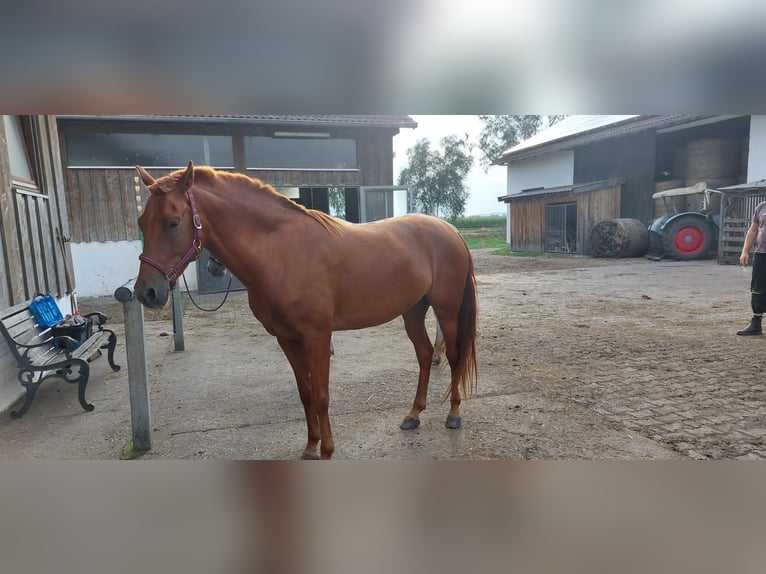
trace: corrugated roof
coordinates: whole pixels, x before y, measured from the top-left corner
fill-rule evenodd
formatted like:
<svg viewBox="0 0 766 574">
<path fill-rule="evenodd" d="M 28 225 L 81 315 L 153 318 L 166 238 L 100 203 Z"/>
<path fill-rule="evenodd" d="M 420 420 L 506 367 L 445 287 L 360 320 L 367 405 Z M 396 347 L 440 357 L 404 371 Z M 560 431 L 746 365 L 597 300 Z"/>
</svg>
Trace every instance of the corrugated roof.
<svg viewBox="0 0 766 574">
<path fill-rule="evenodd" d="M 501 155 L 495 164 L 506 164 L 537 155 L 574 148 L 576 146 L 616 136 L 648 129 L 654 129 L 676 123 L 686 122 L 697 117 L 682 115 L 582 115 L 571 116 L 509 149 Z"/>
<path fill-rule="evenodd" d="M 228 123 L 287 124 L 314 125 L 345 127 L 373 127 L 416 128 L 418 123 L 408 116 L 382 115 L 60 115 L 61 119 L 112 120 L 137 121 L 200 121 Z"/>
<path fill-rule="evenodd" d="M 626 179 L 622 177 L 605 180 L 560 186 L 549 188 L 535 188 L 526 190 L 513 194 L 498 197 L 498 202 L 510 203 L 511 201 L 523 199 L 532 196 L 563 193 L 567 192 L 578 193 L 583 193 L 621 185 Z"/>
<path fill-rule="evenodd" d="M 640 116 L 634 115 L 572 115 L 560 121 L 546 129 L 519 143 L 515 146 L 503 153 L 503 155 L 530 148 L 577 134 L 580 134 L 625 121 Z"/>
</svg>

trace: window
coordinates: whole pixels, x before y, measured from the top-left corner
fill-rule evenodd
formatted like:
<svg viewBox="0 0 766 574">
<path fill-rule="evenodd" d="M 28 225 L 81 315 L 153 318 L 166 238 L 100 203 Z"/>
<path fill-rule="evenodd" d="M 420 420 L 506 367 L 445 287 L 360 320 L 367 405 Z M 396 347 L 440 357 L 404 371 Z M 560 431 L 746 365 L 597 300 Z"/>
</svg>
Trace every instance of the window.
<svg viewBox="0 0 766 574">
<path fill-rule="evenodd" d="M 217 168 L 234 168 L 231 138 L 227 136 L 205 135 L 108 133 L 93 132 L 89 133 L 70 133 L 66 134 L 68 167 L 131 167 L 136 164 L 146 167 L 173 168 L 186 166 L 190 160 L 199 165 L 210 165 Z"/>
<path fill-rule="evenodd" d="M 310 138 L 292 137 L 271 137 L 251 136 L 245 138 L 245 155 L 247 167 L 251 169 L 303 169 L 336 170 L 357 169 L 356 140 L 350 139 Z"/>
<path fill-rule="evenodd" d="M 13 186 L 18 188 L 38 192 L 35 164 L 29 142 L 21 117 L 10 115 L 3 115 Z"/>
<path fill-rule="evenodd" d="M 408 192 L 406 188 L 383 187 L 377 188 L 367 187 L 363 189 L 364 222 L 370 222 L 406 214 L 408 211 Z"/>
</svg>

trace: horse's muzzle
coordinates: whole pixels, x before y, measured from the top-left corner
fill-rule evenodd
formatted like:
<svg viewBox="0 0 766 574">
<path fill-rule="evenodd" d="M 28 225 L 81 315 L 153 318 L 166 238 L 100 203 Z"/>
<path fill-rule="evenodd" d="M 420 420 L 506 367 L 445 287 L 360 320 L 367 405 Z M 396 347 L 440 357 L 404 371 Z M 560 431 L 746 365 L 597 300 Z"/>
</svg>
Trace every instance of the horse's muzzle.
<svg viewBox="0 0 766 574">
<path fill-rule="evenodd" d="M 166 284 L 162 286 L 147 286 L 140 289 L 136 289 L 136 298 L 145 306 L 151 308 L 162 308 L 167 303 L 169 295 L 169 288 Z"/>
</svg>

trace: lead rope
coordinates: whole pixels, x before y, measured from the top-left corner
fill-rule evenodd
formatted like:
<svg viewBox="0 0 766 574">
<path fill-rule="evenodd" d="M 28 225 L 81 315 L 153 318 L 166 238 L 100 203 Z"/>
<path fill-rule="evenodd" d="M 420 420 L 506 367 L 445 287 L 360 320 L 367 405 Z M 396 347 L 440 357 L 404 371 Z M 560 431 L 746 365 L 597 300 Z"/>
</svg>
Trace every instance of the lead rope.
<svg viewBox="0 0 766 574">
<path fill-rule="evenodd" d="M 221 308 L 226 301 L 231 289 L 233 274 L 229 273 L 230 277 L 225 295 L 223 299 L 219 305 L 212 309 L 207 309 L 200 306 L 195 302 L 192 296 L 187 282 L 185 278 L 185 274 L 182 276 L 186 290 L 187 295 L 194 306 L 198 309 L 205 312 L 212 312 L 216 311 Z"/>
</svg>

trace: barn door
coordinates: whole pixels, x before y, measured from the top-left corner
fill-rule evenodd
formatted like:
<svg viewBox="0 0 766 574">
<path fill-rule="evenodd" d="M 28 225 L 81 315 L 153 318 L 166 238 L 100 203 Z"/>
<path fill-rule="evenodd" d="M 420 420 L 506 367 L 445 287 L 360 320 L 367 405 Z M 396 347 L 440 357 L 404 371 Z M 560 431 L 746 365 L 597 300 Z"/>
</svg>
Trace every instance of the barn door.
<svg viewBox="0 0 766 574">
<path fill-rule="evenodd" d="M 552 204 L 546 205 L 546 237 L 545 244 L 547 252 L 564 253 L 571 253 L 576 251 L 577 224 L 576 203 L 563 203 L 561 204 Z"/>
</svg>

